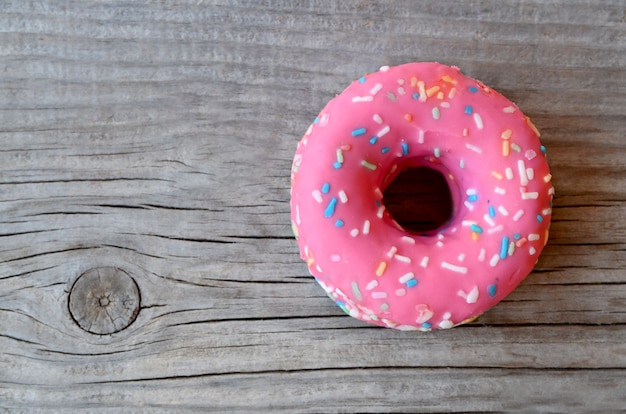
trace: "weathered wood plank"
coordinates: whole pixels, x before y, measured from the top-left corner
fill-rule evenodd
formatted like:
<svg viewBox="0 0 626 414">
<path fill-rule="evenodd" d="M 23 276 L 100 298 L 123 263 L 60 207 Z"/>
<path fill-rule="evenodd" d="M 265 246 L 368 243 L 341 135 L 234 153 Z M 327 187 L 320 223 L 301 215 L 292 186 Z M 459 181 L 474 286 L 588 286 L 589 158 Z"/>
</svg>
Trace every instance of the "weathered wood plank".
<svg viewBox="0 0 626 414">
<path fill-rule="evenodd" d="M 0 8 L 0 376 L 0 408 L 12 412 L 82 412 L 253 411 L 484 412 L 489 411 L 618 412 L 626 405 L 626 149 L 623 124 L 626 117 L 626 8 L 622 0 L 545 2 L 481 1 L 234 1 L 147 3 L 81 1 L 3 2 Z M 345 316 L 309 277 L 289 230 L 289 170 L 296 143 L 320 108 L 352 79 L 384 65 L 416 60 L 434 60 L 455 65 L 516 101 L 543 133 L 556 188 L 550 241 L 531 276 L 510 297 L 469 326 L 423 335 L 372 328 Z M 111 335 L 91 335 L 73 323 L 68 306 L 68 292 L 79 275 L 96 267 L 118 267 L 133 276 L 141 295 L 138 318 L 127 328 Z"/>
</svg>

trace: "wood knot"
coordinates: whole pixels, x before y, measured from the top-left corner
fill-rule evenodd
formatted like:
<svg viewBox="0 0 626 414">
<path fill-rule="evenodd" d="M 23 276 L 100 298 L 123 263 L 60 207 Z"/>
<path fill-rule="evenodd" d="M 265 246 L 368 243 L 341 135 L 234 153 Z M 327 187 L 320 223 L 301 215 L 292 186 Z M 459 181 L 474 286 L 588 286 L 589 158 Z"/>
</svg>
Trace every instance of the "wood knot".
<svg viewBox="0 0 626 414">
<path fill-rule="evenodd" d="M 121 269 L 110 267 L 101 267 L 88 270 L 77 278 L 72 287 L 69 294 L 69 310 L 72 318 L 82 329 L 93 334 L 104 335 L 121 331 L 130 325 L 136 318 L 140 309 L 140 293 L 137 285 L 131 276 Z"/>
</svg>

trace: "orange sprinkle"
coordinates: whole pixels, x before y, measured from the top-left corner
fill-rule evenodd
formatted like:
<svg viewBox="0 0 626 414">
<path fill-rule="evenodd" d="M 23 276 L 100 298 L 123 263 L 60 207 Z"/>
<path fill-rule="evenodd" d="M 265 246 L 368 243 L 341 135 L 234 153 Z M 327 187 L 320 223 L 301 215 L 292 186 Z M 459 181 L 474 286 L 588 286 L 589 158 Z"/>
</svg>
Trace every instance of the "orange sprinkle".
<svg viewBox="0 0 626 414">
<path fill-rule="evenodd" d="M 465 137 L 469 136 L 469 130 L 468 128 L 464 128 L 462 134 Z"/>
<path fill-rule="evenodd" d="M 501 134 L 501 138 L 507 140 L 512 136 L 512 130 L 508 129 Z"/>
<path fill-rule="evenodd" d="M 404 119 L 408 122 L 414 121 L 413 120 L 413 115 L 408 113 L 404 115 Z"/>
<path fill-rule="evenodd" d="M 527 239 L 526 238 L 522 238 L 515 243 L 516 247 L 521 247 L 526 243 Z"/>
<path fill-rule="evenodd" d="M 479 235 L 477 234 L 479 233 L 473 232 L 471 234 L 472 240 L 478 240 Z"/>
<path fill-rule="evenodd" d="M 491 173 L 496 179 L 500 180 L 504 177 L 501 174 L 496 171 L 492 171 Z"/>
<path fill-rule="evenodd" d="M 352 147 L 351 146 L 350 144 L 346 144 L 339 147 L 344 151 L 350 151 Z"/>
<path fill-rule="evenodd" d="M 387 263 L 383 261 L 382 263 L 381 261 L 377 268 L 375 274 L 378 276 L 382 276 L 384 273 L 386 269 L 387 265 Z"/>
<path fill-rule="evenodd" d="M 440 87 L 438 86 L 434 86 L 426 90 L 426 95 L 429 97 L 431 97 L 440 90 Z"/>
<path fill-rule="evenodd" d="M 443 81 L 456 85 L 457 83 L 457 81 L 453 79 L 448 75 L 444 75 L 442 78 Z"/>
<path fill-rule="evenodd" d="M 509 141 L 505 140 L 502 144 L 502 153 L 504 157 L 508 156 L 510 152 L 510 148 Z"/>
<path fill-rule="evenodd" d="M 539 136 L 540 138 L 540 133 L 533 123 L 531 121 L 529 117 L 526 117 L 526 121 L 527 123 L 533 131 L 534 131 L 538 138 Z"/>
<path fill-rule="evenodd" d="M 417 85 L 417 79 L 416 77 L 412 77 L 410 80 L 410 84 L 412 87 L 416 87 Z"/>
</svg>

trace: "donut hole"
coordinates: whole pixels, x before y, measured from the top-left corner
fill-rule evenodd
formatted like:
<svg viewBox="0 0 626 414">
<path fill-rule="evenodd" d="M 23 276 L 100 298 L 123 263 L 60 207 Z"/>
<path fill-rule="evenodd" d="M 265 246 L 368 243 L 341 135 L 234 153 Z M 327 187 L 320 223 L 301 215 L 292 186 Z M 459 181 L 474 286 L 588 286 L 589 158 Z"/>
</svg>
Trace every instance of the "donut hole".
<svg viewBox="0 0 626 414">
<path fill-rule="evenodd" d="M 452 219 L 453 211 L 453 202 L 450 188 L 444 175 L 439 171 L 423 166 L 403 169 L 387 187 L 383 194 L 383 203 L 393 219 L 407 231 L 413 233 L 420 234 L 432 232 L 443 227 Z"/>
</svg>

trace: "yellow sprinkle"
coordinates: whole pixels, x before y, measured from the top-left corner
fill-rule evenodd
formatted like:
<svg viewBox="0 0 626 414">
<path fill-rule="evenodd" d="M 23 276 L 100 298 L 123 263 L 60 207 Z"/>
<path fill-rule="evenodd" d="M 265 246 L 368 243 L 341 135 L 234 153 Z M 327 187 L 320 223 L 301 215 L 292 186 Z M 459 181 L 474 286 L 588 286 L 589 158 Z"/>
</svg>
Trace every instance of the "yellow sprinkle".
<svg viewBox="0 0 626 414">
<path fill-rule="evenodd" d="M 378 276 L 382 276 L 384 273 L 386 269 L 387 265 L 387 263 L 383 261 L 382 263 L 381 261 L 377 268 L 375 274 Z"/>
<path fill-rule="evenodd" d="M 504 157 L 508 156 L 510 152 L 510 148 L 509 141 L 506 140 L 502 142 L 502 153 Z"/>
<path fill-rule="evenodd" d="M 426 90 L 426 95 L 429 97 L 431 97 L 440 90 L 440 87 L 438 86 L 434 86 Z"/>
<path fill-rule="evenodd" d="M 442 78 L 443 81 L 456 85 L 457 83 L 457 81 L 453 79 L 448 75 L 444 75 Z"/>
<path fill-rule="evenodd" d="M 377 166 L 376 165 L 369 162 L 365 160 L 362 160 L 361 163 L 361 165 L 368 169 L 373 171 L 376 170 Z"/>
<path fill-rule="evenodd" d="M 423 81 L 418 81 L 417 84 L 419 92 L 420 98 L 419 96 L 419 101 L 424 102 L 426 101 L 427 97 L 425 89 L 425 85 Z"/>
<path fill-rule="evenodd" d="M 508 129 L 501 134 L 501 138 L 507 140 L 511 137 L 512 133 L 512 130 Z"/>
<path fill-rule="evenodd" d="M 496 179 L 500 180 L 504 177 L 501 174 L 496 171 L 492 171 L 491 173 Z"/>
<path fill-rule="evenodd" d="M 439 100 L 443 100 L 444 98 L 444 93 L 440 91 L 439 91 L 437 95 L 437 99 Z"/>
</svg>

